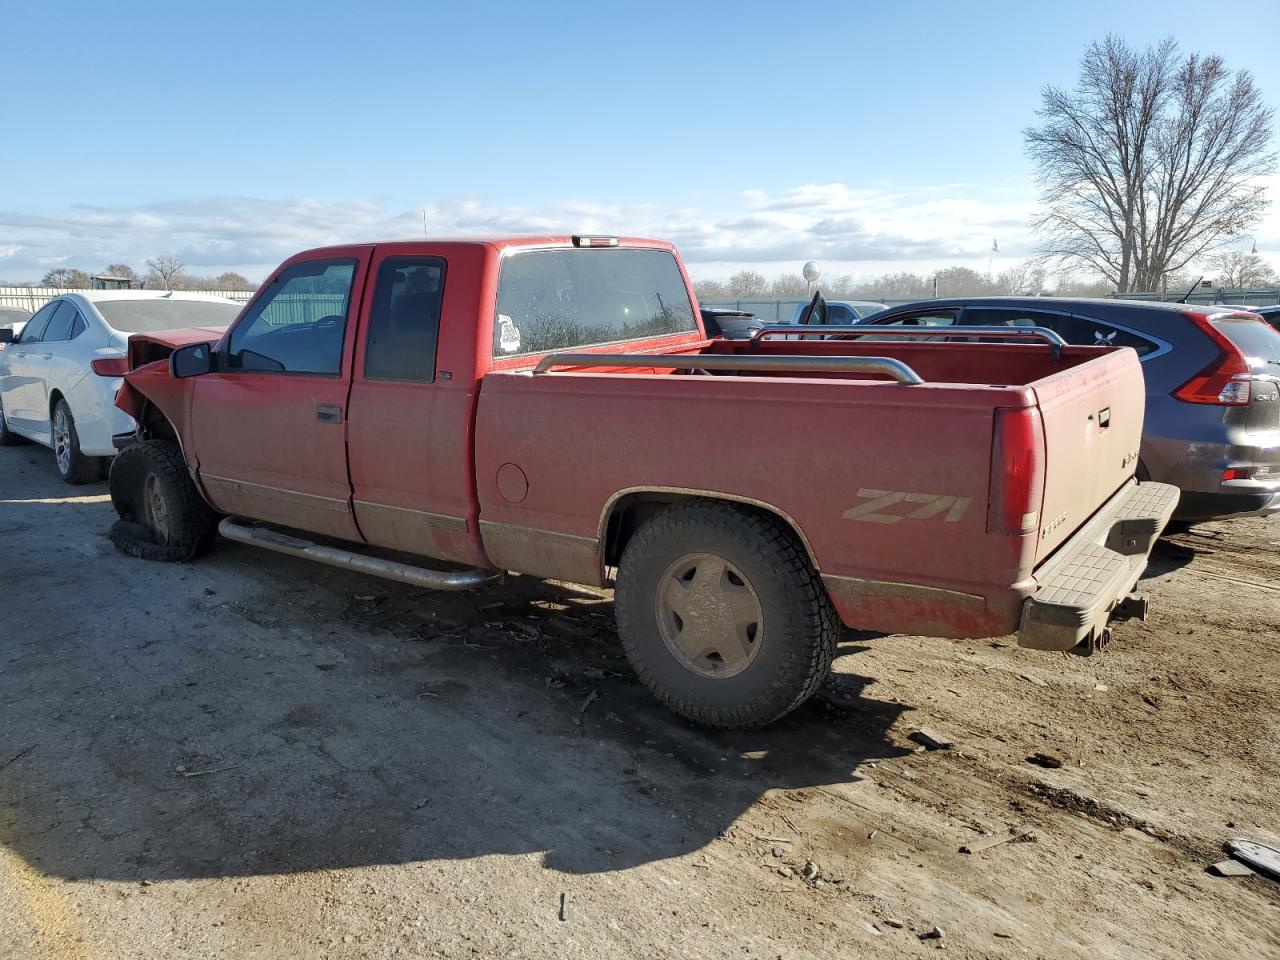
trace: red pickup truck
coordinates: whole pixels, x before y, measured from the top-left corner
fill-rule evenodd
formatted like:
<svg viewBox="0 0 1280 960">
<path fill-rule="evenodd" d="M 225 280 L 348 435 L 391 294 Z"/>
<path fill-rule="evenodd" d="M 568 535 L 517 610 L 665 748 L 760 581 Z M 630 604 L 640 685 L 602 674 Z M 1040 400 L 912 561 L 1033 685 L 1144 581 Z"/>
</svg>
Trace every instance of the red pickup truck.
<svg viewBox="0 0 1280 960">
<path fill-rule="evenodd" d="M 946 330 L 820 327 L 822 340 L 796 338 L 796 326 L 758 331 L 750 340 L 708 339 L 681 260 L 670 244 L 627 237 L 549 237 L 397 242 L 310 250 L 283 263 L 225 333 L 191 330 L 133 336 L 119 404 L 139 425 L 111 469 L 116 545 L 138 556 L 190 560 L 219 533 L 234 540 L 442 590 L 477 586 L 508 570 L 584 584 L 614 585 L 618 634 L 639 677 L 667 704 L 689 718 L 721 727 L 768 724 L 806 700 L 829 671 L 839 626 L 949 637 L 1017 635 L 1024 646 L 1089 653 L 1108 638 L 1111 619 L 1146 613 L 1143 599 L 1131 593 L 1178 498 L 1176 488 L 1134 480 L 1144 406 L 1142 373 L 1133 350 L 1063 345 L 1050 330 L 964 329 L 970 342 L 946 341 Z M 420 557 L 448 562 L 448 570 L 423 566 Z"/>
</svg>

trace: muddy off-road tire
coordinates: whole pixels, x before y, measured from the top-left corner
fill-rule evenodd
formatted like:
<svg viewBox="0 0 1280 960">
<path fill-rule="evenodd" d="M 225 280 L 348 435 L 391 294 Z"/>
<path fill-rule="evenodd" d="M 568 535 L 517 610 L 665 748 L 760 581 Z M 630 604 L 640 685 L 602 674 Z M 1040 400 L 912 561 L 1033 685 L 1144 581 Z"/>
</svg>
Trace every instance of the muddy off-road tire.
<svg viewBox="0 0 1280 960">
<path fill-rule="evenodd" d="M 178 445 L 164 440 L 145 440 L 126 446 L 111 464 L 109 487 L 112 502 L 120 518 L 112 527 L 109 535 L 116 547 L 126 554 L 148 560 L 171 562 L 187 562 L 208 548 L 216 533 L 218 515 L 206 504 L 190 477 Z"/>
<path fill-rule="evenodd" d="M 711 501 L 695 501 L 670 507 L 649 519 L 628 542 L 620 561 L 615 592 L 615 608 L 619 634 L 633 668 L 658 699 L 679 714 L 698 723 L 721 728 L 758 728 L 779 719 L 810 697 L 830 670 L 838 634 L 838 619 L 821 582 L 793 532 L 774 517 Z"/>
<path fill-rule="evenodd" d="M 2 402 L 0 405 L 0 446 L 12 446 L 21 444 L 27 442 L 26 438 L 9 430 L 5 421 Z"/>
<path fill-rule="evenodd" d="M 69 406 L 64 399 L 59 399 L 52 413 L 51 424 L 53 447 L 57 469 L 65 482 L 71 485 L 81 485 L 99 480 L 102 475 L 102 459 L 84 455 L 81 451 L 74 419 Z"/>
</svg>

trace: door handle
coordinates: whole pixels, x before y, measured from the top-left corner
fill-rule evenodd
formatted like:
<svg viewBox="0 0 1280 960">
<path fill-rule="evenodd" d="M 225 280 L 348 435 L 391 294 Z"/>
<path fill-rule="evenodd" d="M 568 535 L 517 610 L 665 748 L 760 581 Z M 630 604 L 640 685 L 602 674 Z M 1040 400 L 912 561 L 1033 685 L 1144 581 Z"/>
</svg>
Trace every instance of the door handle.
<svg viewBox="0 0 1280 960">
<path fill-rule="evenodd" d="M 334 404 L 318 404 L 316 410 L 316 417 L 318 421 L 328 423 L 341 423 L 342 419 L 342 409 L 340 405 Z"/>
</svg>

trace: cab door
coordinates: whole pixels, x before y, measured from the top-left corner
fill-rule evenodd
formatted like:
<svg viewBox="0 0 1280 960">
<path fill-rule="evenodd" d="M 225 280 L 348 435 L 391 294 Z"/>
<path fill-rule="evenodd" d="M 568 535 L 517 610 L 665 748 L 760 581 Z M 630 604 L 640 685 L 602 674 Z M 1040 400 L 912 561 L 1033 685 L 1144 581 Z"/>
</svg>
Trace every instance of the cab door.
<svg viewBox="0 0 1280 960">
<path fill-rule="evenodd" d="M 444 243 L 376 248 L 370 272 L 372 280 L 353 375 L 349 443 L 354 512 L 365 539 L 372 544 L 437 558 L 470 563 L 485 563 L 478 536 L 473 488 L 472 414 L 477 388 L 475 376 L 475 322 L 483 252 L 482 246 Z"/>
<path fill-rule="evenodd" d="M 26 325 L 17 341 L 8 345 L 3 354 L 4 375 L 0 377 L 0 402 L 3 406 L 5 419 L 11 430 L 47 443 L 52 440 L 48 409 L 41 409 L 40 398 L 43 394 L 43 375 L 47 352 L 40 340 L 50 321 L 64 304 L 61 299 L 52 301 L 39 310 Z"/>
<path fill-rule="evenodd" d="M 221 343 L 214 371 L 195 379 L 191 423 L 199 477 L 215 506 L 223 512 L 349 540 L 361 540 L 352 512 L 346 449 L 348 396 L 357 316 L 370 247 L 333 248 L 287 262 L 256 297 Z"/>
</svg>

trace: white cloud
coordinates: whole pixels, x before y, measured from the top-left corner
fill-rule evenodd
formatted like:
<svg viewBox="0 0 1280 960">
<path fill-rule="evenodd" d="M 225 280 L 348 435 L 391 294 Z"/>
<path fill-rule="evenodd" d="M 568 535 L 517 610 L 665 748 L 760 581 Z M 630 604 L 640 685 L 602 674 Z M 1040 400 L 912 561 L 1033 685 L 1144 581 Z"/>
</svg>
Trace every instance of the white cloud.
<svg viewBox="0 0 1280 960">
<path fill-rule="evenodd" d="M 1028 224 L 1035 200 L 1029 191 L 959 183 L 934 185 L 908 191 L 809 183 L 778 193 L 753 188 L 714 207 L 667 208 L 656 204 L 615 205 L 568 200 L 534 206 L 502 206 L 476 197 L 425 203 L 419 208 L 397 209 L 373 200 L 334 202 L 227 197 L 175 199 L 126 208 L 79 205 L 50 215 L 0 211 L 0 278 L 32 281 L 57 265 L 96 270 L 114 261 L 142 267 L 148 257 L 175 252 L 195 274 L 235 269 L 257 280 L 288 255 L 312 246 L 423 235 L 423 208 L 431 236 L 584 232 L 615 233 L 662 237 L 678 244 L 696 277 L 721 278 L 746 267 L 771 275 L 794 271 L 807 259 L 818 259 L 826 273 L 869 277 L 892 269 L 924 272 L 956 263 L 986 270 L 993 239 L 1000 241 L 994 269 L 1029 256 L 1033 246 Z M 1280 252 L 1280 215 L 1274 210 L 1256 236 L 1262 253 Z"/>
</svg>

